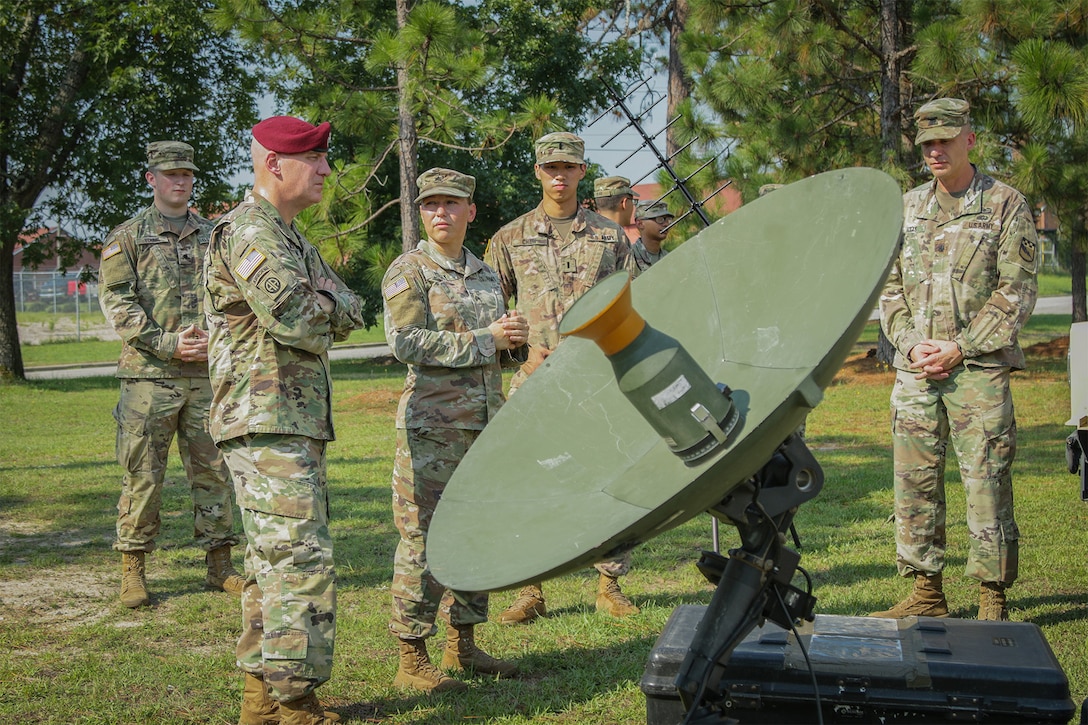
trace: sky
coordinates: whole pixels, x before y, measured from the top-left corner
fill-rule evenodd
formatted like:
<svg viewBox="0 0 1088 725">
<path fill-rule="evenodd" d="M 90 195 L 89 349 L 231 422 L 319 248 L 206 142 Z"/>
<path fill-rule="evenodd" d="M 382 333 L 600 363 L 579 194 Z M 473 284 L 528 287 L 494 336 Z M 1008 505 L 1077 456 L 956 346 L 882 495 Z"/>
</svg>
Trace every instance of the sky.
<svg viewBox="0 0 1088 725">
<path fill-rule="evenodd" d="M 608 114 L 577 132 L 586 142 L 586 158 L 602 167 L 606 175 L 619 175 L 628 177 L 634 184 L 654 170 L 659 162 L 653 151 L 643 145 L 643 139 L 633 126 L 629 126 L 626 118 L 618 108 L 614 112 Z M 656 136 L 667 124 L 666 102 L 662 100 L 651 107 L 652 102 L 662 97 L 668 79 L 661 74 L 649 78 L 644 86 L 638 85 L 625 101 L 631 111 L 637 114 L 647 109 L 640 121 L 645 132 L 651 137 L 661 153 L 665 153 L 665 135 Z M 644 182 L 652 181 L 647 177 Z"/>
<path fill-rule="evenodd" d="M 586 127 L 572 131 L 585 140 L 587 159 L 601 166 L 605 175 L 620 175 L 629 178 L 634 184 L 654 170 L 658 163 L 656 155 L 648 148 L 641 147 L 643 140 L 635 128 L 627 125 L 627 121 L 618 108 L 595 121 L 596 116 L 590 117 Z M 639 85 L 628 103 L 634 113 L 641 112 L 647 99 L 647 89 L 655 100 L 662 95 L 667 84 L 667 77 L 661 74 L 648 78 L 645 87 Z M 652 136 L 662 130 L 667 122 L 666 101 L 662 101 L 648 111 L 641 121 L 645 131 Z M 244 168 L 229 180 L 232 185 L 250 185 L 253 180 L 252 169 Z M 258 104 L 259 115 L 263 118 L 277 112 L 271 97 L 264 97 Z M 660 151 L 664 153 L 664 133 L 654 139 Z"/>
</svg>

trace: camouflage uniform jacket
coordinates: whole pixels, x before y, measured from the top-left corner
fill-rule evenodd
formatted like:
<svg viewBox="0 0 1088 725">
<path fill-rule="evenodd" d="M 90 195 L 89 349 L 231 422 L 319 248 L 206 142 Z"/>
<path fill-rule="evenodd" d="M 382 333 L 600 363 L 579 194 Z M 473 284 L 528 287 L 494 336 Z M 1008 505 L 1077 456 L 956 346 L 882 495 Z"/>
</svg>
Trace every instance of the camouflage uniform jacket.
<svg viewBox="0 0 1088 725">
<path fill-rule="evenodd" d="M 904 227 L 900 250 L 879 299 L 882 329 L 897 350 L 893 366 L 908 369 L 910 349 L 925 339 L 953 340 L 961 347 L 967 366 L 1024 368 L 1025 359 L 1016 337 L 1033 310 L 1037 293 L 1037 238 L 1032 212 L 1024 197 L 1014 189 L 977 171 L 956 212 L 949 214 L 941 210 L 935 192 L 936 180 L 904 194 Z"/>
<path fill-rule="evenodd" d="M 643 243 L 641 237 L 631 246 L 631 254 L 640 273 L 644 271 L 667 255 L 668 252 L 663 248 L 655 255 L 649 252 Z"/>
<path fill-rule="evenodd" d="M 392 263 L 382 283 L 386 337 L 395 357 L 408 365 L 408 372 L 397 413 L 397 428 L 455 428 L 481 430 L 503 403 L 501 368 L 493 337 L 487 327 L 505 313 L 505 301 L 497 275 L 466 248 L 463 266 L 448 259 L 426 241 L 421 241 L 415 250 L 403 254 Z"/>
<path fill-rule="evenodd" d="M 634 276 L 638 274 L 626 235 L 621 226 L 593 212 L 579 208 L 571 228 L 570 240 L 562 240 L 541 206 L 503 226 L 492 238 L 485 253 L 485 262 L 498 273 L 506 299 L 515 298 L 529 325 L 528 345 L 554 349 L 560 341 L 558 328 L 563 316 L 578 298 L 603 278 L 616 271 L 626 269 Z"/>
<path fill-rule="evenodd" d="M 316 248 L 283 219 L 272 204 L 253 193 L 215 225 L 205 261 L 206 294 L 205 305 L 209 326 L 209 362 L 213 392 L 210 432 L 217 442 L 252 433 L 300 435 L 322 440 L 334 439 L 331 411 L 331 382 L 327 354 L 334 341 L 345 340 L 351 330 L 362 326 L 361 301 L 324 261 Z M 338 287 L 334 293 L 317 292 L 318 276 L 334 281 Z M 320 307 L 318 294 L 326 294 L 335 301 L 335 310 L 329 315 Z"/>
<path fill-rule="evenodd" d="M 145 378 L 209 377 L 206 362 L 183 362 L 173 358 L 181 331 L 193 324 L 206 330 L 202 290 L 203 261 L 213 223 L 190 211 L 180 235 L 170 232 L 160 212 L 152 205 L 110 232 L 103 245 L 99 275 L 100 305 L 106 317 L 123 342 L 116 375 L 120 378 Z"/>
</svg>

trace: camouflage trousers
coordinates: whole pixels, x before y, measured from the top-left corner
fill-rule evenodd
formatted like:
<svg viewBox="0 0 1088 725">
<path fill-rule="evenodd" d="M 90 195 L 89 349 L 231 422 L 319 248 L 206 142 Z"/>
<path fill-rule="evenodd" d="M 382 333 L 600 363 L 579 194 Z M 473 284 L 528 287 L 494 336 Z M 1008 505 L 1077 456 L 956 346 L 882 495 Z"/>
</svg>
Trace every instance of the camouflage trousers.
<svg viewBox="0 0 1088 725">
<path fill-rule="evenodd" d="M 400 541 L 396 549 L 392 587 L 392 614 L 388 628 L 395 636 L 406 639 L 429 637 L 435 633 L 437 616 L 454 626 L 487 622 L 488 593 L 456 592 L 448 590 L 434 578 L 428 567 L 426 549 L 427 532 L 437 504 L 458 463 L 479 435 L 481 431 L 449 428 L 397 429 L 397 445 L 392 482 L 392 506 L 395 525 L 400 533 Z"/>
<path fill-rule="evenodd" d="M 307 695 L 331 676 L 336 624 L 336 581 L 329 524 L 329 505 L 326 475 L 325 441 L 294 435 L 254 434 L 222 442 L 225 459 L 232 475 L 246 535 L 245 572 L 247 581 L 242 598 L 242 631 L 236 647 L 237 666 L 249 673 L 263 677 L 275 699 L 286 702 Z"/>
<path fill-rule="evenodd" d="M 113 415 L 117 422 L 116 457 L 124 472 L 116 525 L 117 539 L 112 548 L 119 551 L 153 551 L 161 525 L 160 507 L 169 451 L 176 431 L 179 451 L 189 483 L 194 515 L 194 536 L 197 545 L 207 551 L 226 545 L 236 545 L 239 539 L 233 530 L 233 509 L 230 478 L 221 454 L 208 432 L 207 425 L 211 391 L 208 378 L 122 379 L 120 387 L 120 398 Z"/>
<path fill-rule="evenodd" d="M 946 530 L 945 467 L 949 441 L 955 451 L 966 496 L 969 545 L 965 574 L 980 581 L 1010 584 L 1017 578 L 1019 532 L 1014 518 L 1011 467 L 1016 451 L 1016 429 L 1008 368 L 965 369 L 961 366 L 947 380 L 914 380 L 914 372 L 898 371 L 891 397 L 897 558 L 899 574 L 910 577 L 916 572 L 930 574 L 941 572 L 945 564 Z"/>
</svg>

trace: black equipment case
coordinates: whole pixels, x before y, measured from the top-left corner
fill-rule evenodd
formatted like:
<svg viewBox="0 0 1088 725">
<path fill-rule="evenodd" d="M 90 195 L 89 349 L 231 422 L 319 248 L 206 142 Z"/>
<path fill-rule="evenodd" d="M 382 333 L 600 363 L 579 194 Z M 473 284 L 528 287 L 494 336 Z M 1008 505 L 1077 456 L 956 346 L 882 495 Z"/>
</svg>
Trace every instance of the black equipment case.
<svg viewBox="0 0 1088 725">
<path fill-rule="evenodd" d="M 1068 723 L 1077 710 L 1070 696 L 1068 681 L 1038 626 L 1028 623 L 922 618 L 892 619 L 820 615 L 799 630 L 815 672 L 825 723 L 943 722 L 956 721 L 1003 723 Z M 769 622 L 751 632 L 727 660 L 719 689 L 727 696 L 727 716 L 743 723 L 817 723 L 813 678 L 794 634 Z M 685 605 L 675 609 L 651 652 L 640 686 L 647 699 L 647 725 L 679 725 L 686 715 L 674 681 L 706 607 Z"/>
</svg>

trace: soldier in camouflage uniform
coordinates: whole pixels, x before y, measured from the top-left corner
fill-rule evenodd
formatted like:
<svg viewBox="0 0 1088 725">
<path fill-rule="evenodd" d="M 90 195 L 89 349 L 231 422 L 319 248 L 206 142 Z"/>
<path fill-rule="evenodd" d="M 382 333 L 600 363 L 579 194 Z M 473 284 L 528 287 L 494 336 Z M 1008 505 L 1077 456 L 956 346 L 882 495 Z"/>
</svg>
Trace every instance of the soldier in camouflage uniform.
<svg viewBox="0 0 1088 725">
<path fill-rule="evenodd" d="M 674 216 L 662 201 L 639 206 L 635 213 L 635 222 L 640 232 L 640 237 L 632 246 L 632 255 L 638 268 L 641 273 L 668 254 L 662 245 L 668 234 L 667 227 L 673 222 Z"/>
<path fill-rule="evenodd" d="M 967 158 L 975 141 L 965 100 L 942 98 L 923 105 L 915 114 L 923 157 L 936 179 L 905 194 L 903 241 L 880 300 L 881 325 L 894 347 L 897 375 L 891 397 L 897 554 L 899 575 L 914 578 L 914 590 L 908 598 L 876 616 L 947 616 L 948 608 L 942 585 L 946 543 L 944 475 L 948 442 L 954 447 L 966 493 L 969 542 L 966 575 L 980 582 L 979 619 L 1008 619 L 1006 589 L 1017 578 L 1019 533 L 1014 517 L 1011 469 L 1016 447 L 1016 427 L 1009 383 L 1010 371 L 1024 368 L 1025 360 L 1016 338 L 1035 305 L 1037 261 L 1035 227 L 1031 209 L 1021 193 L 979 172 Z"/>
<path fill-rule="evenodd" d="M 396 553 L 392 585 L 393 611 L 389 626 L 401 649 L 395 684 L 432 693 L 465 688 L 464 683 L 447 676 L 430 663 L 425 640 L 435 633 L 439 608 L 448 626 L 442 667 L 507 677 L 516 674 L 516 665 L 490 657 L 474 644 L 474 626 L 487 620 L 487 593 L 449 592 L 435 580 L 427 565 L 426 538 L 435 507 L 457 465 L 504 401 L 499 353 L 525 343 L 528 333 L 527 320 L 516 311 L 508 312 L 497 275 L 462 245 L 468 226 L 475 215 L 475 178 L 452 170 L 434 167 L 417 178 L 420 211 L 427 238 L 392 263 L 382 282 L 386 336 L 393 354 L 409 367 L 397 414 L 397 448 L 393 476 L 393 516 L 401 536 Z"/>
<path fill-rule="evenodd" d="M 612 176 L 596 179 L 594 183 L 594 204 L 598 213 L 602 216 L 618 224 L 625 229 L 632 226 L 634 218 L 638 196 L 632 188 L 630 180 L 621 176 Z"/>
<path fill-rule="evenodd" d="M 515 298 L 529 322 L 529 358 L 514 375 L 510 387 L 512 394 L 560 343 L 559 322 L 574 302 L 597 282 L 619 269 L 638 275 L 623 227 L 578 205 L 577 184 L 585 176 L 584 141 L 573 133 L 559 132 L 543 136 L 535 142 L 535 175 L 542 185 L 543 197 L 537 208 L 505 225 L 494 235 L 485 253 L 485 261 L 498 273 L 506 299 Z M 614 616 L 629 616 L 640 611 L 621 591 L 617 579 L 630 569 L 630 553 L 596 565 L 599 575 L 596 609 Z M 547 612 L 542 587 L 537 583 L 522 588 L 515 602 L 499 616 L 503 624 L 525 623 Z"/>
<path fill-rule="evenodd" d="M 133 608 L 149 603 L 145 573 L 146 553 L 152 551 L 161 525 L 160 506 L 169 449 L 175 434 L 191 491 L 196 543 L 206 551 L 206 586 L 240 595 L 245 582 L 231 566 L 231 547 L 239 542 L 234 530 L 230 479 L 221 454 L 208 433 L 207 420 L 211 397 L 207 359 L 207 334 L 203 308 L 202 263 L 212 223 L 188 209 L 194 178 L 193 147 L 179 141 L 156 141 L 147 146 L 148 170 L 144 176 L 153 190 L 153 204 L 112 231 L 103 244 L 99 281 L 101 308 L 123 342 L 116 376 L 121 379 L 120 400 L 113 414 L 118 424 L 116 449 L 118 461 L 125 470 L 118 509 L 116 550 L 122 552 L 121 602 Z"/>
<path fill-rule="evenodd" d="M 328 349 L 362 324 L 360 301 L 292 223 L 297 213 L 321 200 L 323 180 L 331 173 L 326 156 L 330 124 L 315 126 L 293 117 L 272 117 L 253 126 L 254 188 L 243 202 L 219 221 L 212 233 L 205 266 L 210 365 L 213 390 L 211 433 L 222 449 L 233 478 L 247 540 L 245 589 L 242 599 L 243 629 L 237 645 L 237 662 L 245 674 L 241 725 L 273 723 L 319 725 L 339 719 L 322 711 L 314 690 L 331 675 L 336 624 L 336 581 L 329 524 L 329 501 L 326 473 L 326 445 L 334 438 Z"/>
</svg>

